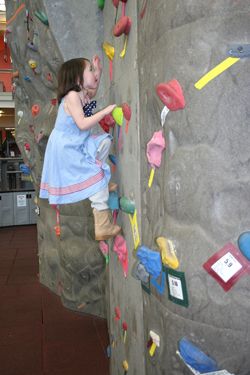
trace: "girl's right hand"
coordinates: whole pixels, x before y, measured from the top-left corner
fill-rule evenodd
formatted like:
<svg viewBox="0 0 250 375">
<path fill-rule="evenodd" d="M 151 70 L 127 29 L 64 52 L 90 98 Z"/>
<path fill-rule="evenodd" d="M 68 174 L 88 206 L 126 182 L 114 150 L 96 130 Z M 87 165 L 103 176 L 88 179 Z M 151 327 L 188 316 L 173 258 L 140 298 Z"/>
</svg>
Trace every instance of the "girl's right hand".
<svg viewBox="0 0 250 375">
<path fill-rule="evenodd" d="M 111 113 L 117 106 L 116 104 L 111 104 L 113 105 L 110 105 L 106 107 L 103 109 L 104 113 L 104 117 L 105 116 Z"/>
</svg>

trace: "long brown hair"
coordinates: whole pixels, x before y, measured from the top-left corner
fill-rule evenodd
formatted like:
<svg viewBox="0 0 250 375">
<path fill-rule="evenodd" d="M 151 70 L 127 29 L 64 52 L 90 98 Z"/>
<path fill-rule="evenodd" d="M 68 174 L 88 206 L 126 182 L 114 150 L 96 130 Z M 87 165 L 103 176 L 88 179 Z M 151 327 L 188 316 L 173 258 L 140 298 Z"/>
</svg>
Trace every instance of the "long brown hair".
<svg viewBox="0 0 250 375">
<path fill-rule="evenodd" d="M 77 58 L 66 61 L 62 64 L 59 70 L 58 75 L 58 82 L 57 97 L 59 104 L 64 96 L 70 91 L 75 91 L 80 92 L 83 85 L 83 74 L 86 64 L 89 60 L 85 58 Z"/>
</svg>

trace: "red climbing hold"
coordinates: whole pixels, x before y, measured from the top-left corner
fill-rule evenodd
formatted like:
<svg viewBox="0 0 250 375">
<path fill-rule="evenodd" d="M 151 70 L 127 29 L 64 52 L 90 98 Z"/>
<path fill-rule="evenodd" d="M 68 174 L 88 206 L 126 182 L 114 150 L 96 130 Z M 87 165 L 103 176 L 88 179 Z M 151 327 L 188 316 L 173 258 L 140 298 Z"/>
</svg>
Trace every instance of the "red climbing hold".
<svg viewBox="0 0 250 375">
<path fill-rule="evenodd" d="M 33 117 L 37 116 L 40 112 L 40 106 L 37 104 L 35 104 L 33 105 L 31 110 L 32 114 Z"/>
<path fill-rule="evenodd" d="M 124 33 L 126 35 L 128 35 L 130 31 L 132 22 L 131 18 L 127 16 L 122 16 L 116 24 L 113 29 L 113 35 L 117 37 L 118 37 Z"/>
<path fill-rule="evenodd" d="M 130 121 L 131 117 L 131 110 L 130 106 L 126 103 L 124 103 L 121 105 L 124 117 L 127 121 Z"/>
<path fill-rule="evenodd" d="M 112 0 L 113 4 L 116 8 L 118 8 L 119 2 L 119 0 Z"/>
<path fill-rule="evenodd" d="M 169 110 L 174 111 L 176 111 L 185 107 L 185 99 L 183 93 L 183 91 L 179 82 L 175 79 L 172 80 L 165 83 L 161 83 L 156 86 L 156 92 L 159 97 Z"/>
</svg>

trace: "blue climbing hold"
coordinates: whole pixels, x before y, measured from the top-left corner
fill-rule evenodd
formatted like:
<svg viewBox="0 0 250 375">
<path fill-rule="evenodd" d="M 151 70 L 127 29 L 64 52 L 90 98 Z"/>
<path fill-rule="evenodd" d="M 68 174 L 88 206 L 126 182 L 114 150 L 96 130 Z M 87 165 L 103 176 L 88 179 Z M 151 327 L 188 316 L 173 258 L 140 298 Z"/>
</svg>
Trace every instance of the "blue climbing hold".
<svg viewBox="0 0 250 375">
<path fill-rule="evenodd" d="M 147 272 L 151 275 L 156 278 L 158 278 L 160 274 L 162 269 L 161 256 L 159 252 L 150 249 L 145 246 L 140 246 L 138 249 L 137 254 L 136 254 L 141 263 L 143 264 Z"/>
<path fill-rule="evenodd" d="M 201 373 L 206 373 L 219 370 L 218 366 L 214 359 L 213 359 L 207 355 L 203 352 L 186 338 L 182 338 L 179 342 L 179 351 L 184 361 L 193 368 Z"/>
<path fill-rule="evenodd" d="M 109 194 L 108 205 L 111 210 L 119 210 L 119 200 L 118 193 L 116 192 L 110 192 Z"/>
<path fill-rule="evenodd" d="M 238 241 L 238 246 L 242 254 L 249 260 L 250 260 L 250 232 L 248 231 L 246 232 L 244 232 L 239 236 Z"/>
<path fill-rule="evenodd" d="M 117 163 L 116 156 L 111 154 L 109 155 L 109 159 L 112 163 L 112 164 L 116 165 Z"/>
</svg>

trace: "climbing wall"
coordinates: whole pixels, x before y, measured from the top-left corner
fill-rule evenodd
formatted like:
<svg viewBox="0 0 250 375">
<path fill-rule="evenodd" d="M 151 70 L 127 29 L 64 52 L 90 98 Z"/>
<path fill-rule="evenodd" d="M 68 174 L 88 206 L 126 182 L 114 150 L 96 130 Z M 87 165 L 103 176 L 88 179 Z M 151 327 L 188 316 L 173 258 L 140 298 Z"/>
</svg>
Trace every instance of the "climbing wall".
<svg viewBox="0 0 250 375">
<path fill-rule="evenodd" d="M 25 1 L 25 7 L 29 9 L 38 38 L 38 53 L 27 47 L 27 38 L 25 9 L 16 13 L 22 3 L 16 1 L 8 5 L 8 19 L 12 19 L 8 36 L 15 67 L 19 72 L 16 83 L 17 129 L 18 143 L 29 164 L 36 189 L 39 185 L 39 178 L 46 141 L 54 123 L 56 109 L 48 99 L 53 99 L 55 94 L 55 72 L 63 59 L 84 54 L 84 45 L 91 55 L 100 49 L 104 36 L 103 69 L 104 85 L 101 89 L 101 102 L 118 104 L 113 121 L 104 124 L 114 136 L 111 162 L 114 180 L 120 185 L 110 204 L 114 217 L 122 227 L 122 234 L 113 241 L 101 244 L 104 258 L 93 239 L 93 224 L 88 202 L 62 207 L 60 214 L 60 237 L 52 230 L 56 223 L 56 210 L 37 200 L 40 213 L 38 220 L 39 240 L 40 278 L 43 283 L 60 295 L 65 306 L 80 311 L 104 314 L 103 296 L 105 268 L 108 274 L 108 318 L 110 337 L 110 345 L 107 351 L 111 361 L 111 374 L 165 374 L 174 375 L 207 373 L 249 375 L 249 276 L 250 242 L 248 201 L 249 197 L 249 144 L 248 112 L 250 87 L 249 82 L 249 22 L 250 2 L 245 0 L 216 0 L 204 2 L 196 0 L 170 0 L 106 1 L 103 11 L 104 29 L 100 23 L 98 6 L 105 1 L 82 2 L 75 0 L 66 5 L 63 1 Z M 48 13 L 49 26 L 40 20 L 34 15 L 35 11 Z M 37 60 L 38 66 L 33 69 L 28 65 L 29 59 Z M 31 108 L 35 104 L 41 105 L 39 115 Z M 98 47 L 92 51 L 92 35 Z M 58 13 L 64 17 L 65 22 L 59 22 Z M 54 79 L 48 83 L 48 70 Z M 91 25 L 91 33 L 86 25 L 87 18 Z M 30 144 L 30 151 L 24 146 Z"/>
<path fill-rule="evenodd" d="M 96 32 L 100 37 L 102 28 L 100 12 L 96 4 L 91 5 L 87 2 L 71 1 L 69 5 L 62 1 L 28 1 L 6 1 L 7 11 L 7 37 L 11 52 L 15 74 L 13 74 L 13 89 L 16 111 L 16 139 L 25 162 L 29 166 L 36 194 L 36 199 L 38 218 L 38 235 L 39 277 L 42 284 L 61 296 L 62 302 L 66 307 L 81 312 L 89 312 L 102 316 L 106 316 L 106 304 L 104 300 L 105 278 L 104 259 L 98 248 L 98 243 L 94 241 L 92 212 L 88 201 L 70 205 L 61 206 L 59 216 L 55 207 L 49 206 L 47 202 L 38 198 L 40 181 L 44 154 L 49 134 L 53 128 L 57 112 L 56 93 L 58 68 L 64 60 L 75 57 L 85 56 L 90 58 L 101 49 L 96 34 L 88 34 L 88 43 L 85 36 L 92 23 L 96 25 Z M 81 29 L 82 19 L 86 19 Z M 65 33 L 66 25 L 71 25 Z"/>
<path fill-rule="evenodd" d="M 114 22 L 121 30 L 127 22 L 121 19 L 124 2 L 106 1 L 104 11 L 105 41 L 114 47 L 113 54 L 107 54 L 105 69 L 107 77 L 111 59 L 113 67 L 113 82 L 108 81 L 110 102 L 122 103 L 127 102 L 131 105 L 132 113 L 128 134 L 124 132 L 125 118 L 122 127 L 122 141 L 119 149 L 119 138 L 116 132 L 117 146 L 115 153 L 118 159 L 117 172 L 120 196 L 128 198 L 136 210 L 139 238 L 136 232 L 135 211 L 129 215 L 121 200 L 118 220 L 122 225 L 129 260 L 128 275 L 124 273 L 124 255 L 118 253 L 115 244 L 111 244 L 109 271 L 110 277 L 110 349 L 112 374 L 169 374 L 173 375 L 206 373 L 248 375 L 250 366 L 249 351 L 249 255 L 249 167 L 248 112 L 250 88 L 248 76 L 250 68 L 249 49 L 249 19 L 250 3 L 245 1 L 160 1 L 140 0 L 136 5 L 131 1 L 126 1 L 126 15 L 131 17 L 132 25 L 129 34 L 126 55 L 121 59 L 119 55 L 125 43 L 126 25 L 119 37 L 114 37 Z"/>
<path fill-rule="evenodd" d="M 232 45 L 240 45 L 250 43 L 249 17 L 250 1 L 169 1 L 148 1 L 143 18 L 138 18 L 138 39 L 140 104 L 141 184 L 142 205 L 141 210 L 142 244 L 156 251 L 164 251 L 164 240 L 160 248 L 155 239 L 162 237 L 168 240 L 165 245 L 166 254 L 162 272 L 157 281 L 159 286 L 151 285 L 150 292 L 143 294 L 146 373 L 180 375 L 193 373 L 175 352 L 181 349 L 185 353 L 180 341 L 184 337 L 214 359 L 218 367 L 239 375 L 249 374 L 249 307 L 250 278 L 245 272 L 249 267 L 249 261 L 239 251 L 238 239 L 241 233 L 249 230 L 249 134 L 249 128 L 250 58 L 243 58 L 236 62 L 226 60 Z M 160 167 L 156 168 L 154 180 L 150 189 L 148 183 L 151 167 L 146 158 L 147 145 L 154 133 L 162 129 L 167 148 L 163 151 Z M 160 345 L 152 355 L 145 346 L 151 329 L 160 336 Z M 207 77 L 195 87 L 196 82 L 219 64 L 221 71 L 231 62 L 235 64 L 216 77 L 218 68 L 210 82 Z M 170 109 L 162 127 L 161 114 L 165 104 Z M 212 259 L 206 271 L 203 266 L 216 253 L 216 258 Z M 239 281 L 229 290 L 232 280 L 239 276 Z M 137 3 L 139 13 L 146 2 L 141 1 Z M 210 363 L 203 372 L 217 368 Z M 244 250 L 249 252 L 249 242 L 244 241 Z M 186 352 L 194 354 L 189 344 Z M 203 367 L 198 363 L 195 368 L 200 371 Z M 173 84 L 172 80 L 177 80 L 179 85 Z M 161 83 L 166 83 L 160 87 L 155 87 Z M 166 278 L 166 285 L 161 281 Z M 179 86 L 185 99 L 185 104 Z"/>
</svg>

